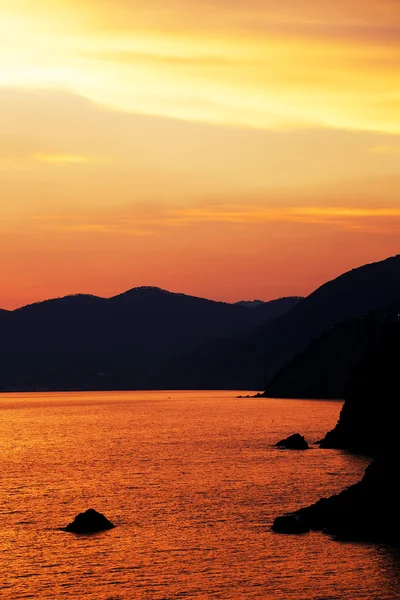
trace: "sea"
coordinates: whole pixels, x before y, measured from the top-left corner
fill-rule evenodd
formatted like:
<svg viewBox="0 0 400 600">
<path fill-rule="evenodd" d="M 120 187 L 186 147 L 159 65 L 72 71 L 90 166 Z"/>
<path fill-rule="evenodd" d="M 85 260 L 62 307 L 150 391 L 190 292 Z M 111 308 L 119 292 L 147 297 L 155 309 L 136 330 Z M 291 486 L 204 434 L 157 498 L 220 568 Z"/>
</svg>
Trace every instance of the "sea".
<svg viewBox="0 0 400 600">
<path fill-rule="evenodd" d="M 239 391 L 159 391 L 151 392 L 50 393 L 0 394 L 0 597 L 6 599 L 33 599 L 160 600 L 179 599 L 354 600 L 400 600 L 400 552 L 391 546 L 339 542 L 320 532 L 286 536 L 270 531 L 275 517 L 336 493 L 361 479 L 369 459 L 341 451 L 320 449 L 316 443 L 337 422 L 342 401 L 239 398 L 253 392 Z M 93 535 L 75 535 L 62 530 L 77 514 L 93 507 L 117 525 L 114 529 Z M 307 451 L 282 450 L 273 446 L 280 439 L 297 432 L 305 436 L 312 448 Z"/>
</svg>

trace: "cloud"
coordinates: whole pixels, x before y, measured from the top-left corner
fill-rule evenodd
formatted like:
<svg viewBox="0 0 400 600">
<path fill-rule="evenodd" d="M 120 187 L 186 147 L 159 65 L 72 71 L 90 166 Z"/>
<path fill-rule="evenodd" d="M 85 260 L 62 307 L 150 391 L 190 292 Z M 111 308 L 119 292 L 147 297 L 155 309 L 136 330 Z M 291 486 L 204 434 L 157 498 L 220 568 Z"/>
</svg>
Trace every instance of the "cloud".
<svg viewBox="0 0 400 600">
<path fill-rule="evenodd" d="M 8 8 L 6 24 L 0 26 L 0 35 L 7 50 L 7 55 L 0 55 L 0 85 L 52 86 L 75 92 L 95 102 L 122 111 L 230 126 L 270 130 L 322 127 L 365 131 L 400 132 L 399 111 L 386 111 L 382 105 L 398 95 L 398 57 L 400 53 L 400 5 L 390 0 L 367 0 L 363 2 L 292 0 L 283 3 L 276 0 L 243 0 L 207 2 L 188 0 L 183 11 L 181 0 L 156 0 L 150 3 L 143 0 L 116 1 L 40 0 L 33 10 L 31 0 L 20 0 L 15 8 Z"/>
<path fill-rule="evenodd" d="M 235 30 L 240 32 L 253 31 L 266 24 L 278 32 L 288 26 L 298 31 L 304 28 L 308 34 L 311 28 L 315 31 L 321 29 L 326 33 L 330 28 L 334 31 L 361 28 L 381 30 L 385 28 L 394 29 L 398 21 L 399 9 L 397 0 L 328 0 L 317 3 L 313 0 L 230 0 L 186 0 L 184 12 L 180 0 L 153 0 L 150 4 L 139 0 L 104 0 L 100 9 L 97 0 L 87 0 L 84 4 L 75 0 L 75 6 L 83 6 L 93 17 L 95 25 L 103 31 L 134 29 L 137 22 L 141 28 L 152 25 L 154 30 L 163 25 L 165 30 L 169 31 L 178 29 L 193 30 L 197 32 Z M 69 0 L 69 5 L 74 4 L 74 0 Z"/>
<path fill-rule="evenodd" d="M 73 165 L 85 164 L 102 165 L 107 164 L 111 161 L 109 159 L 105 158 L 90 156 L 79 155 L 65 154 L 56 154 L 38 153 L 34 153 L 34 158 L 40 162 L 58 165 L 68 164 Z"/>
<path fill-rule="evenodd" d="M 276 224 L 280 228 L 283 224 L 312 225 L 322 225 L 346 230 L 363 231 L 379 231 L 383 229 L 392 231 L 400 229 L 400 208 L 391 206 L 383 207 L 359 207 L 351 208 L 343 206 L 292 206 L 270 207 L 258 203 L 242 205 L 238 204 L 226 205 L 205 203 L 194 206 L 186 206 L 138 205 L 121 210 L 98 213 L 40 214 L 21 222 L 43 230 L 48 229 L 81 234 L 108 234 L 122 236 L 141 236 L 172 235 L 174 230 L 193 228 L 197 230 L 209 225 L 217 226 L 222 230 L 227 227 L 243 226 L 250 228 Z"/>
<path fill-rule="evenodd" d="M 400 155 L 400 144 L 396 145 L 388 145 L 376 146 L 368 149 L 368 152 L 375 154 L 386 155 Z"/>
<path fill-rule="evenodd" d="M 100 51 L 83 52 L 82 56 L 90 57 L 96 60 L 107 61 L 119 64 L 130 64 L 128 65 L 141 64 L 147 65 L 156 64 L 173 67 L 188 67 L 192 68 L 201 67 L 205 67 L 209 68 L 216 67 L 236 66 L 246 64 L 247 61 L 243 58 L 237 58 L 222 56 L 211 56 L 199 53 L 196 55 L 178 55 L 139 52 L 135 51 Z"/>
<path fill-rule="evenodd" d="M 70 93 L 45 90 L 35 91 L 0 88 L 0 124 L 2 133 L 0 148 L 0 185 L 2 192 L 0 207 L 0 221 L 5 213 L 31 213 L 33 208 L 40 214 L 52 210 L 60 214 L 75 208 L 83 212 L 112 210 L 136 204 L 191 208 L 213 199 L 224 210 L 232 212 L 230 219 L 240 219 L 234 206 L 248 203 L 249 211 L 257 204 L 271 210 L 289 204 L 301 206 L 320 205 L 368 206 L 372 204 L 383 206 L 398 202 L 399 176 L 398 155 L 367 152 L 367 148 L 399 146 L 398 136 L 325 129 L 272 131 L 263 131 L 234 128 L 112 111 Z"/>
</svg>

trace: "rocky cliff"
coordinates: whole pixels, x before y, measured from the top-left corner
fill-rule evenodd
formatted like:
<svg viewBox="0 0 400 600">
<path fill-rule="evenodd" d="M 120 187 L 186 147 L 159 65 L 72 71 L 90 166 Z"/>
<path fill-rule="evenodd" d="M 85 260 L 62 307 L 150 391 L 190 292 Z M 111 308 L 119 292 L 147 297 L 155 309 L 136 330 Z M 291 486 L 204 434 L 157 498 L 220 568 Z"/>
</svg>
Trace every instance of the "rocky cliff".
<svg viewBox="0 0 400 600">
<path fill-rule="evenodd" d="M 350 378 L 346 391 L 346 399 L 337 426 L 326 436 L 320 445 L 326 448 L 340 448 L 369 454 L 374 457 L 362 480 L 335 496 L 323 499 L 310 506 L 276 519 L 273 526 L 274 531 L 285 533 L 303 533 L 311 530 L 322 530 L 341 538 L 396 543 L 400 542 L 400 515 L 398 509 L 398 467 L 400 456 L 398 436 L 398 404 L 400 400 L 400 321 L 386 328 L 377 344 L 360 362 Z"/>
<path fill-rule="evenodd" d="M 336 427 L 328 433 L 321 443 L 322 448 L 339 448 L 374 455 L 391 445 L 396 450 L 398 423 L 397 411 L 400 400 L 400 320 L 395 323 L 388 325 L 383 329 L 380 339 L 354 369 L 347 383 L 345 391 L 345 401 Z"/>
</svg>

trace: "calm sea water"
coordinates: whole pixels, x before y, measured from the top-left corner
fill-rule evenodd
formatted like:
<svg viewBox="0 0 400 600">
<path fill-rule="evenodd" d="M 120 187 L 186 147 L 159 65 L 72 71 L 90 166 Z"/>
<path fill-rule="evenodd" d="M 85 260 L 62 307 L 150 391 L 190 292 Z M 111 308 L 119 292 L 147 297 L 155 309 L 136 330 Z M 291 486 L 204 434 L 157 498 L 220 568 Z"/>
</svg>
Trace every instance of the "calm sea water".
<svg viewBox="0 0 400 600">
<path fill-rule="evenodd" d="M 335 424 L 341 407 L 341 402 L 241 399 L 233 392 L 132 392 L 124 393 L 13 394 L 0 396 L 0 598 L 147 599 L 211 598 L 235 599 L 252 598 L 283 600 L 395 600 L 400 598 L 400 558 L 396 551 L 385 546 L 338 543 L 319 533 L 297 536 L 275 535 L 270 529 L 274 517 L 336 492 L 359 479 L 368 461 L 339 451 L 315 449 L 305 452 L 281 451 L 270 446 L 288 433 L 300 432 L 313 443 Z M 118 526 L 113 530 L 92 536 L 77 536 L 58 530 L 89 506 L 99 510 Z"/>
</svg>

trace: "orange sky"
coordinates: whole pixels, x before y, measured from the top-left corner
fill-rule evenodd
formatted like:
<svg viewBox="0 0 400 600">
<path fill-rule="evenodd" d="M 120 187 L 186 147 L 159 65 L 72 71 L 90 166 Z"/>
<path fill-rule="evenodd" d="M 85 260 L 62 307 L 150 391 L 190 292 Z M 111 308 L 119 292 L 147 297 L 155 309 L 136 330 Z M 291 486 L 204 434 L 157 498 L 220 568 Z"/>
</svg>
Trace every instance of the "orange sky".
<svg viewBox="0 0 400 600">
<path fill-rule="evenodd" d="M 0 0 L 0 308 L 10 308 L 48 297 L 83 291 L 108 296 L 137 285 L 155 285 L 169 289 L 227 301 L 305 294 L 344 270 L 400 252 L 400 5 L 398 0 L 286 0 L 101 0 Z"/>
</svg>

